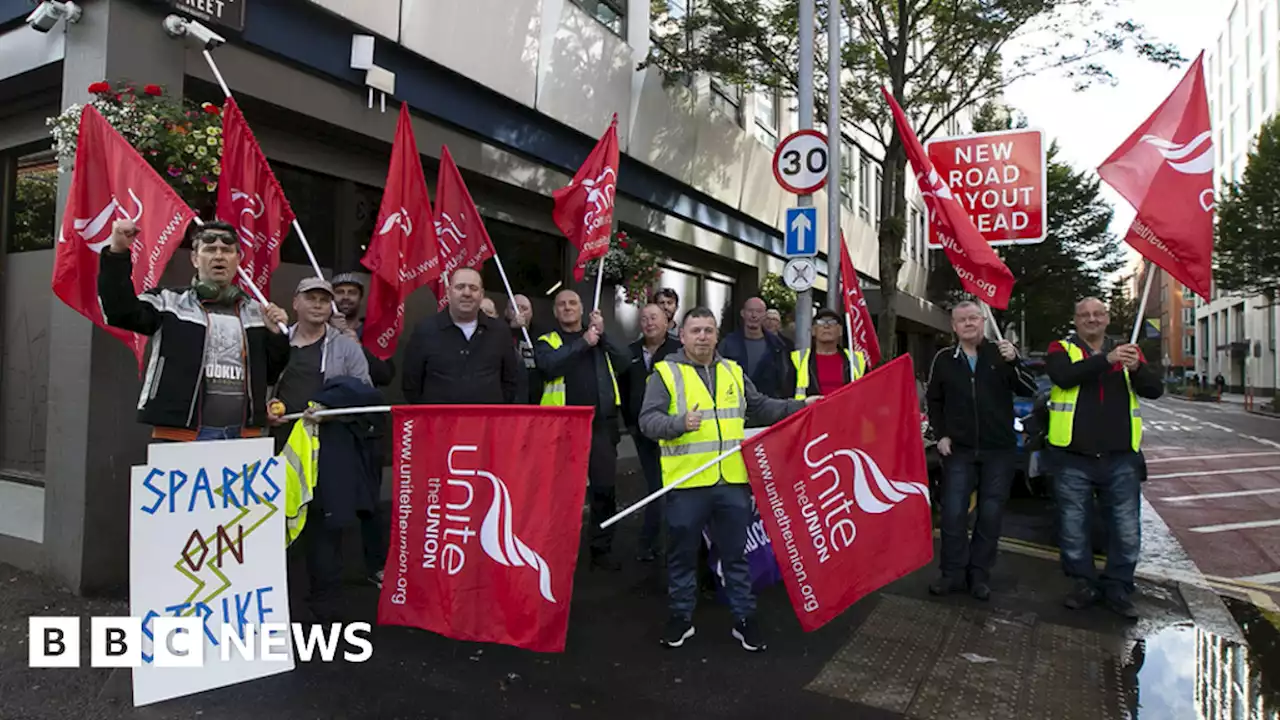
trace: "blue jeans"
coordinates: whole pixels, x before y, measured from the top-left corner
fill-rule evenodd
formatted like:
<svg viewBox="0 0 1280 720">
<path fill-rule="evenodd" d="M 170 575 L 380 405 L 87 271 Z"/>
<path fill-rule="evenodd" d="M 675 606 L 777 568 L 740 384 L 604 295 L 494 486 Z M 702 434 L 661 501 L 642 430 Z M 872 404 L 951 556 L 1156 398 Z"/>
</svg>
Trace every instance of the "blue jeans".
<svg viewBox="0 0 1280 720">
<path fill-rule="evenodd" d="M 660 462 L 660 446 L 655 442 L 641 435 L 637 432 L 634 436 L 637 454 L 645 481 L 646 493 L 652 493 L 662 488 L 662 474 Z M 660 546 L 659 536 L 661 531 L 663 510 L 666 500 L 664 496 L 646 506 L 639 541 L 639 548 L 642 552 L 650 549 L 657 550 Z"/>
<path fill-rule="evenodd" d="M 989 582 L 990 572 L 996 560 L 1004 510 L 1010 493 L 1013 473 L 1014 451 L 992 450 L 977 451 L 967 448 L 953 447 L 951 455 L 943 458 L 941 538 L 941 573 L 953 581 Z M 976 487 L 978 494 L 977 517 L 971 541 L 967 535 L 969 498 Z"/>
<path fill-rule="evenodd" d="M 238 426 L 216 427 L 200 427 L 197 433 L 196 441 L 204 441 L 227 440 L 240 439 L 242 436 L 242 427 Z"/>
<path fill-rule="evenodd" d="M 749 564 L 745 556 L 746 535 L 751 518 L 752 499 L 750 486 L 721 484 L 716 486 L 674 490 L 667 495 L 669 609 L 672 614 L 691 620 L 695 607 L 698 588 L 697 571 L 703 528 L 709 526 L 712 539 L 720 554 L 726 592 L 731 610 L 737 620 L 753 617 L 756 609 Z"/>
<path fill-rule="evenodd" d="M 1058 506 L 1060 558 L 1065 575 L 1089 581 L 1107 594 L 1124 596 L 1132 592 L 1135 569 L 1139 558 L 1141 539 L 1141 522 L 1140 457 L 1132 452 L 1110 453 L 1096 458 L 1053 448 L 1052 457 L 1056 501 Z M 1106 566 L 1099 581 L 1092 554 L 1091 529 L 1095 490 L 1098 496 L 1098 504 L 1107 532 Z"/>
</svg>

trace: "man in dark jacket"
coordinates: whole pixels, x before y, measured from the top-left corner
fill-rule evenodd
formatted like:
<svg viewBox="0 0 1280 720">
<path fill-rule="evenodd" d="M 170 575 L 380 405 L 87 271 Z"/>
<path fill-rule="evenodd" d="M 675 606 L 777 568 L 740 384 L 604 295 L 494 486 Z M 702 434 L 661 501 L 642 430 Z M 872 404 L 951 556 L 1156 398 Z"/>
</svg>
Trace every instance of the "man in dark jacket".
<svg viewBox="0 0 1280 720">
<path fill-rule="evenodd" d="M 562 290 L 555 298 L 555 314 L 559 329 L 540 336 L 535 343 L 536 366 L 544 381 L 541 404 L 547 406 L 588 406 L 595 407 L 588 472 L 589 480 L 592 566 L 613 571 L 621 568 L 612 555 L 613 528 L 602 529 L 599 524 L 616 513 L 616 477 L 617 445 L 620 440 L 618 414 L 621 403 L 618 374 L 625 372 L 630 363 L 630 352 L 605 333 L 603 317 L 598 311 L 592 312 L 588 323 L 584 325 L 582 304 L 579 295 L 571 290 Z"/>
<path fill-rule="evenodd" d="M 538 379 L 533 341 L 539 335 L 533 324 L 533 307 L 528 297 L 521 294 L 514 295 L 515 307 L 511 306 L 509 301 L 504 317 L 511 329 L 512 342 L 522 362 L 522 367 L 517 376 L 517 389 L 516 404 L 539 404 L 542 392 L 541 384 Z"/>
<path fill-rule="evenodd" d="M 1111 319 L 1107 307 L 1097 298 L 1084 298 L 1075 307 L 1076 336 L 1050 344 L 1045 367 L 1052 384 L 1049 406 L 1049 460 L 1054 469 L 1054 489 L 1059 515 L 1059 546 L 1063 572 L 1076 580 L 1076 587 L 1064 604 L 1076 610 L 1103 600 L 1111 610 L 1132 621 L 1140 616 L 1130 598 L 1141 541 L 1141 483 L 1146 468 L 1141 454 L 1142 422 L 1139 398 L 1158 399 L 1164 392 L 1159 375 L 1148 366 L 1137 344 L 1118 345 L 1104 335 Z M 1099 581 L 1092 553 L 1091 532 L 1095 492 L 1107 529 L 1106 567 Z"/>
<path fill-rule="evenodd" d="M 365 320 L 359 316 L 360 305 L 363 299 L 365 290 L 363 282 L 357 274 L 348 272 L 335 275 L 331 282 L 340 315 L 335 316 L 333 324 L 349 338 L 362 345 L 368 366 L 370 377 L 375 387 L 386 387 L 390 385 L 395 373 L 395 366 L 391 359 L 381 360 L 361 344 Z"/>
<path fill-rule="evenodd" d="M 100 254 L 98 293 L 107 325 L 154 337 L 139 404 L 138 421 L 153 426 L 155 439 L 182 441 L 229 439 L 263 435 L 268 422 L 268 387 L 274 384 L 287 364 L 290 353 L 289 339 L 281 329 L 289 320 L 285 311 L 272 303 L 264 307 L 235 287 L 243 250 L 231 225 L 217 221 L 193 227 L 191 260 L 197 272 L 190 287 L 178 289 L 155 288 L 137 296 L 133 288 L 130 248 L 140 230 L 131 220 L 115 221 L 109 245 Z"/>
<path fill-rule="evenodd" d="M 635 443 L 638 457 L 645 478 L 647 491 L 651 493 L 663 487 L 658 443 L 640 433 L 638 420 L 645 393 L 646 383 L 656 364 L 681 348 L 680 342 L 672 339 L 667 331 L 667 316 L 659 305 L 651 303 L 642 308 L 640 319 L 642 337 L 631 344 L 631 364 L 624 377 L 626 391 L 623 395 L 624 419 Z M 654 561 L 661 546 L 659 540 L 662 518 L 663 498 L 646 506 L 639 544 L 639 561 L 644 562 Z"/>
<path fill-rule="evenodd" d="M 484 296 L 483 282 L 480 273 L 469 267 L 455 271 L 449 279 L 447 310 L 422 320 L 415 329 L 406 349 L 403 386 L 406 401 L 411 404 L 510 404 L 516 400 L 519 366 L 516 350 L 512 345 L 509 330 L 503 322 L 480 312 L 480 303 Z"/>
<path fill-rule="evenodd" d="M 932 594 L 942 595 L 967 586 L 972 596 L 983 601 L 990 597 L 989 576 L 996 557 L 1004 507 L 1010 491 L 1017 442 L 1013 427 L 1013 396 L 1034 397 L 1036 388 L 1033 378 L 1022 363 L 1013 344 L 1003 340 L 994 345 L 984 340 L 985 314 L 975 302 L 962 302 L 952 310 L 952 324 L 959 343 L 940 351 L 933 360 L 927 393 L 929 420 L 938 440 L 937 449 L 943 460 L 941 577 L 929 586 Z M 978 517 L 971 542 L 966 538 L 969 498 L 976 484 L 978 492 Z"/>
<path fill-rule="evenodd" d="M 789 348 L 783 338 L 764 329 L 767 309 L 763 300 L 754 296 L 745 303 L 741 312 L 744 327 L 724 337 L 718 350 L 722 356 L 739 364 L 761 394 L 776 398 L 787 398 L 786 382 Z"/>
</svg>

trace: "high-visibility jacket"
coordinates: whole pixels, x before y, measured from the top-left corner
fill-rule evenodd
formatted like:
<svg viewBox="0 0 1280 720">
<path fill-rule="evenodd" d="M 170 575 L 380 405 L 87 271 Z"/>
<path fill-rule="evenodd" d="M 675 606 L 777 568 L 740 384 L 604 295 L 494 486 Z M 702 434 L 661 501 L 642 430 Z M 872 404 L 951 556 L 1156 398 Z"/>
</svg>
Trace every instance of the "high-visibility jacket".
<svg viewBox="0 0 1280 720">
<path fill-rule="evenodd" d="M 565 378 L 563 376 L 545 381 L 540 406 L 566 406 L 566 387 Z M 606 363 L 613 388 L 616 405 L 621 406 L 621 398 L 615 372 L 610 359 L 606 353 Z M 539 337 L 538 341 L 545 341 L 554 350 L 559 349 L 564 344 L 558 332 L 553 331 Z"/>
<path fill-rule="evenodd" d="M 1067 389 L 1054 385 L 1051 389 L 1049 403 L 1049 416 L 1048 443 L 1053 446 L 1066 448 L 1071 445 L 1073 434 L 1075 414 L 1080 386 Z M 1129 397 L 1129 411 L 1131 423 L 1131 447 L 1135 453 L 1140 449 L 1143 431 L 1141 412 L 1137 396 L 1134 391 L 1127 369 L 1124 374 Z M 1061 343 L 1073 363 L 1082 362 L 1085 358 L 1085 352 L 1072 341 L 1064 339 Z"/>
<path fill-rule="evenodd" d="M 662 379 L 671 398 L 668 413 L 673 416 L 682 416 L 696 407 L 703 417 L 699 429 L 670 440 L 659 440 L 663 486 L 678 481 L 724 452 L 742 443 L 745 438 L 746 404 L 744 375 L 741 366 L 730 360 L 722 359 L 714 366 L 716 393 L 715 399 L 694 366 L 665 360 L 655 365 L 655 370 Z M 747 484 L 748 478 L 745 463 L 740 453 L 735 453 L 705 469 L 679 487 L 685 489 L 716 485 L 721 479 L 730 484 Z"/>
<path fill-rule="evenodd" d="M 301 533 L 306 523 L 307 506 L 313 497 L 318 477 L 318 458 L 320 445 L 317 426 L 300 418 L 295 423 L 281 454 L 286 466 L 285 501 L 285 511 L 288 547 Z"/>
<path fill-rule="evenodd" d="M 810 384 L 809 362 L 812 348 L 802 351 L 796 350 L 791 353 L 791 358 L 796 374 L 796 388 L 794 399 L 803 401 L 807 396 L 807 391 Z M 856 381 L 866 373 L 867 359 L 863 352 L 854 352 L 846 348 L 842 349 L 850 365 L 850 382 Z"/>
</svg>

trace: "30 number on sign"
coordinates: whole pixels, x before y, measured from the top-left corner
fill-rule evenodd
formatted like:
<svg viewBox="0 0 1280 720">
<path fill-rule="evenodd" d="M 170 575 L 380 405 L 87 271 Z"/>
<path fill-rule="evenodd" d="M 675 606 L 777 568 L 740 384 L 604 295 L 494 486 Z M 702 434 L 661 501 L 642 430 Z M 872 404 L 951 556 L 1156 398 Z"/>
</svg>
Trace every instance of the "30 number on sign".
<svg viewBox="0 0 1280 720">
<path fill-rule="evenodd" d="M 828 180 L 829 158 L 826 138 L 822 133 L 812 130 L 800 130 L 784 139 L 777 147 L 773 160 L 773 167 L 776 180 L 787 191 L 797 194 L 810 194 L 822 188 Z"/>
</svg>

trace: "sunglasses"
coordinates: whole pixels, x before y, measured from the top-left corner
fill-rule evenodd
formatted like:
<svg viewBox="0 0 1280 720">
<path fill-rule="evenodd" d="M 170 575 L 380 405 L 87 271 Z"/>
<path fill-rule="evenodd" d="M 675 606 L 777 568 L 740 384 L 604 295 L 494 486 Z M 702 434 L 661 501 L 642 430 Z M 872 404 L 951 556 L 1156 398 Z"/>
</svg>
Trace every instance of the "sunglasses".
<svg viewBox="0 0 1280 720">
<path fill-rule="evenodd" d="M 823 318 L 815 321 L 814 324 L 817 326 L 836 326 L 840 324 L 839 320 L 831 318 Z"/>
</svg>

